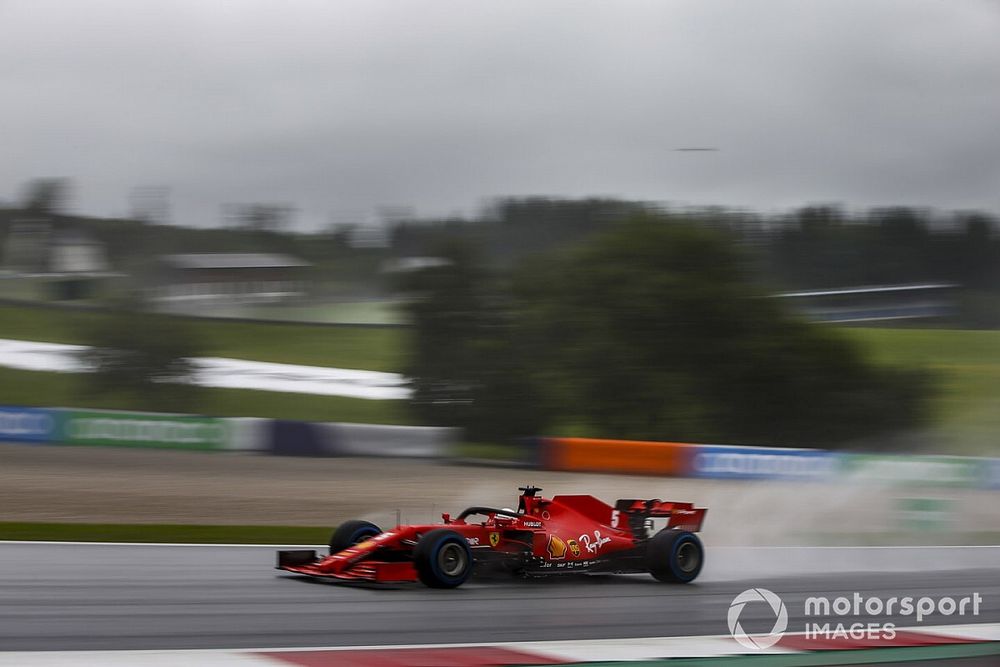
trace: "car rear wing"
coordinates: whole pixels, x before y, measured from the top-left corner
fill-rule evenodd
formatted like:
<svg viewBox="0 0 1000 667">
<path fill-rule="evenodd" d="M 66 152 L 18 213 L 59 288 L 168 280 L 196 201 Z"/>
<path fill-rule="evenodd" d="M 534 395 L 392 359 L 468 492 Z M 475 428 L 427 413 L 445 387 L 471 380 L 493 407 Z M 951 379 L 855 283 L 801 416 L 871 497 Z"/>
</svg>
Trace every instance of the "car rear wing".
<svg viewBox="0 0 1000 667">
<path fill-rule="evenodd" d="M 695 532 L 700 531 L 707 511 L 705 508 L 695 508 L 692 503 L 672 501 L 662 501 L 658 499 L 645 500 L 639 499 L 619 499 L 615 505 L 615 512 L 626 515 L 628 519 L 628 524 L 634 534 L 639 535 L 644 531 L 647 519 L 659 517 L 668 517 L 667 528 Z"/>
</svg>

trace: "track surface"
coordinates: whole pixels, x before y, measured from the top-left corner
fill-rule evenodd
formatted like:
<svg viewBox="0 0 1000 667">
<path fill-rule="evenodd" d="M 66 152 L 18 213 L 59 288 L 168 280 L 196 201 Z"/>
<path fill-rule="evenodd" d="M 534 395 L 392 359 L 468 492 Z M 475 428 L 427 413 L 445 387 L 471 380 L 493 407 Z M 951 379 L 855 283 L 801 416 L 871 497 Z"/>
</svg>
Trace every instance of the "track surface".
<svg viewBox="0 0 1000 667">
<path fill-rule="evenodd" d="M 749 587 L 767 587 L 782 596 L 789 610 L 789 630 L 803 629 L 802 603 L 807 596 L 933 596 L 963 597 L 978 592 L 984 600 L 978 616 L 930 616 L 923 621 L 927 625 L 1000 622 L 1000 563 L 995 550 L 869 550 L 709 550 L 716 563 L 694 586 L 662 585 L 645 576 L 609 576 L 527 581 L 475 581 L 449 592 L 415 586 L 389 590 L 337 586 L 277 573 L 272 548 L 253 547 L 25 544 L 0 543 L 0 650 L 44 650 L 227 648 L 554 640 L 724 634 L 728 608 L 735 594 Z M 747 632 L 769 631 L 774 618 L 750 605 L 740 619 Z M 893 571 L 935 563 L 966 568 L 936 573 Z M 776 578 L 764 573 L 781 570 L 784 560 L 798 575 Z M 868 573 L 831 572 L 849 569 L 870 557 Z M 914 618 L 897 618 L 888 619 L 900 626 L 915 626 Z M 837 618 L 834 622 L 873 621 L 864 618 Z M 745 563 L 749 579 L 736 578 Z M 911 561 L 901 567 L 890 566 L 901 558 Z"/>
</svg>

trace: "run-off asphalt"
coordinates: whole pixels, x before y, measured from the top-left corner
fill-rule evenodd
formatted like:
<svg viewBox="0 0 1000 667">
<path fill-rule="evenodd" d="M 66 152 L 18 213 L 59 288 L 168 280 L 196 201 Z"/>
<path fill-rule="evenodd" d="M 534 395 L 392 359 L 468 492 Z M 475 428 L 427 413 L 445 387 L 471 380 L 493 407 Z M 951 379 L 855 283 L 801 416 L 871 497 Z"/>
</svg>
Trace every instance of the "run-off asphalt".
<svg viewBox="0 0 1000 667">
<path fill-rule="evenodd" d="M 979 593 L 983 599 L 979 616 L 931 616 L 923 621 L 929 625 L 1000 622 L 1000 548 L 821 549 L 710 549 L 703 578 L 688 586 L 664 585 L 644 575 L 474 581 L 456 590 L 432 590 L 416 585 L 392 589 L 345 587 L 294 577 L 274 570 L 274 549 L 265 547 L 33 544 L 0 542 L 0 650 L 149 649 L 323 646 L 553 640 L 726 634 L 728 607 L 736 594 L 749 587 L 765 587 L 779 594 L 789 608 L 789 631 L 802 630 L 804 599 L 810 596 L 905 596 L 960 597 Z M 749 632 L 756 624 L 770 627 L 769 608 L 749 606 L 740 619 Z M 835 622 L 894 622 L 900 626 L 916 625 L 913 617 L 861 617 L 826 619 Z M 868 562 L 868 572 L 848 572 L 860 562 Z M 795 574 L 777 577 L 786 562 Z M 934 571 L 935 562 L 951 571 Z"/>
</svg>

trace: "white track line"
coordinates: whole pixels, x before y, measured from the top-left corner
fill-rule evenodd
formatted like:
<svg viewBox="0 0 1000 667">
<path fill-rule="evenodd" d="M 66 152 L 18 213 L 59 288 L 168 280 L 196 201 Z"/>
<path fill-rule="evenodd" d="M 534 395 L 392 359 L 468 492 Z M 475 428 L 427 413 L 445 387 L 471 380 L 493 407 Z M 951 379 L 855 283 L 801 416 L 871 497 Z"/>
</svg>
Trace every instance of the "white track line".
<svg viewBox="0 0 1000 667">
<path fill-rule="evenodd" d="M 193 667 L 221 665 L 228 666 L 262 667 L 288 663 L 267 658 L 260 653 L 365 651 L 404 650 L 498 647 L 569 662 L 602 660 L 631 661 L 665 658 L 714 657 L 749 653 L 728 635 L 636 638 L 603 640 L 520 642 L 500 643 L 414 644 L 376 646 L 288 647 L 245 649 L 144 650 L 133 651 L 0 652 L 0 667 L 58 667 L 119 666 L 156 667 L 180 664 Z M 909 632 L 926 633 L 982 641 L 1000 641 L 1000 623 L 899 628 Z M 787 654 L 800 652 L 792 649 L 773 648 L 751 654 Z"/>
</svg>

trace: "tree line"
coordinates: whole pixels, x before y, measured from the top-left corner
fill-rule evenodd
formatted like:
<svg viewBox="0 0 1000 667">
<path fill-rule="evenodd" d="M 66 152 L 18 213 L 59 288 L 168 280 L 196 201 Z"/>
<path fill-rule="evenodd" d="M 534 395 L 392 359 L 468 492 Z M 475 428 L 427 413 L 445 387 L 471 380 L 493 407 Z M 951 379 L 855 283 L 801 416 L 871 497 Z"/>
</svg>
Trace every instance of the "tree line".
<svg viewBox="0 0 1000 667">
<path fill-rule="evenodd" d="M 407 277 L 405 287 L 414 297 L 411 307 L 415 339 L 408 373 L 414 388 L 413 406 L 429 423 L 462 425 L 471 439 L 498 440 L 537 434 L 795 446 L 843 445 L 918 426 L 923 418 L 932 380 L 923 372 L 877 367 L 834 329 L 807 323 L 762 288 L 752 255 L 724 232 L 673 217 L 642 213 L 617 223 L 578 244 L 533 257 L 510 268 L 489 267 L 465 242 L 453 241 L 438 250 L 449 262 Z"/>
</svg>

